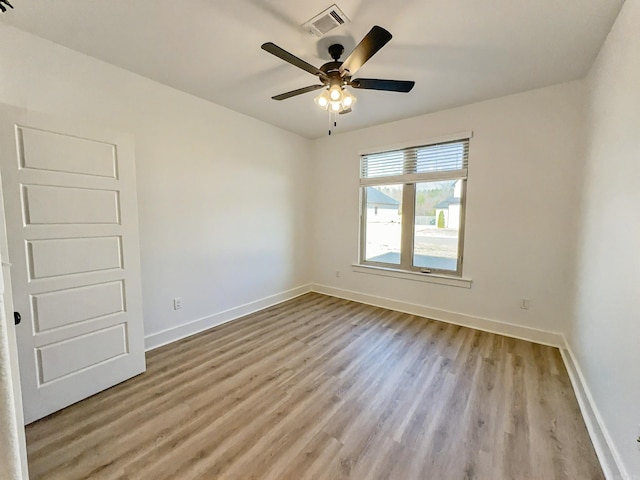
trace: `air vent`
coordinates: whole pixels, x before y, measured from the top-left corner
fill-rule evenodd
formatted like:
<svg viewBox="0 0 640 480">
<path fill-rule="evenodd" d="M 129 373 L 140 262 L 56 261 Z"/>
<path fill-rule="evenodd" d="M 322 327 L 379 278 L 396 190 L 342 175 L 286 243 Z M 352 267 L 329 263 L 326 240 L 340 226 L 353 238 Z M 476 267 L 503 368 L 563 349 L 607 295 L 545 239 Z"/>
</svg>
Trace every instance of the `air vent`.
<svg viewBox="0 0 640 480">
<path fill-rule="evenodd" d="M 309 33 L 318 37 L 321 37 L 330 31 L 339 26 L 350 22 L 346 15 L 334 4 L 326 10 L 314 17 L 304 24 L 301 27 Z"/>
</svg>

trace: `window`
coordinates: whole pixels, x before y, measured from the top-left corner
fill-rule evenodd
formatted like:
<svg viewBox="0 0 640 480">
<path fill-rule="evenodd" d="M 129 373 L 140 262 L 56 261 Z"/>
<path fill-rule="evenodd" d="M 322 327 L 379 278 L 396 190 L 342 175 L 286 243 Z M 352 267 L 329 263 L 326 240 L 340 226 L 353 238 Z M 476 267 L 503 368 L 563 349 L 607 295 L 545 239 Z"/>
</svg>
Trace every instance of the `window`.
<svg viewBox="0 0 640 480">
<path fill-rule="evenodd" d="M 469 144 L 468 137 L 458 140 L 435 143 L 422 146 L 362 155 L 360 184 L 362 199 L 360 264 L 404 270 L 462 276 L 465 198 Z"/>
</svg>

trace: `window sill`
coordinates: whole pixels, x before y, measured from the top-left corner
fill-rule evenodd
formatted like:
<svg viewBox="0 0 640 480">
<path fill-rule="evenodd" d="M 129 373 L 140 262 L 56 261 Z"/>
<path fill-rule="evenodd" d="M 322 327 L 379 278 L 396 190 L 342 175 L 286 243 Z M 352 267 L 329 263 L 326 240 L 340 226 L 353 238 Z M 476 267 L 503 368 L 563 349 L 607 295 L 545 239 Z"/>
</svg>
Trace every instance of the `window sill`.
<svg viewBox="0 0 640 480">
<path fill-rule="evenodd" d="M 373 266 L 356 264 L 352 264 L 352 271 L 359 273 L 371 274 L 423 282 L 432 283 L 470 289 L 471 288 L 472 280 L 468 278 L 456 277 L 439 274 L 428 274 L 416 272 L 410 272 L 402 270 Z"/>
</svg>

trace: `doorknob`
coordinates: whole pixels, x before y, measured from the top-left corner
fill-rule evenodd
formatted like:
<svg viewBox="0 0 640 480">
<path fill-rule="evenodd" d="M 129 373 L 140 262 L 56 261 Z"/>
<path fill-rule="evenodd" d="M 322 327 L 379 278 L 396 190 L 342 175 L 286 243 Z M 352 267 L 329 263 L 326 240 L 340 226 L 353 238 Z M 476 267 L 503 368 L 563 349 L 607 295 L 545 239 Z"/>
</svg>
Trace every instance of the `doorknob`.
<svg viewBox="0 0 640 480">
<path fill-rule="evenodd" d="M 14 312 L 14 322 L 16 326 L 20 324 L 21 322 L 21 316 L 19 312 Z"/>
</svg>

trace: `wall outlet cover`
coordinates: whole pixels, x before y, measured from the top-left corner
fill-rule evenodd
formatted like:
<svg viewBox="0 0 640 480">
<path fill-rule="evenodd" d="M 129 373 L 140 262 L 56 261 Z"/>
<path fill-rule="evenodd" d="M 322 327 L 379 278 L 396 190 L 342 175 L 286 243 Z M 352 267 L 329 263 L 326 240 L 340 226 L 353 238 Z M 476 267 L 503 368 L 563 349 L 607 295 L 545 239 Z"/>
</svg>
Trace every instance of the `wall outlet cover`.
<svg viewBox="0 0 640 480">
<path fill-rule="evenodd" d="M 173 306 L 174 310 L 178 310 L 182 308 L 182 298 L 180 297 L 178 297 L 173 299 Z"/>
</svg>

